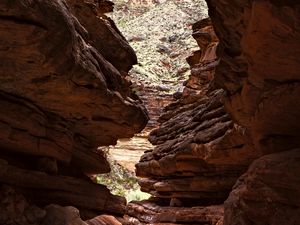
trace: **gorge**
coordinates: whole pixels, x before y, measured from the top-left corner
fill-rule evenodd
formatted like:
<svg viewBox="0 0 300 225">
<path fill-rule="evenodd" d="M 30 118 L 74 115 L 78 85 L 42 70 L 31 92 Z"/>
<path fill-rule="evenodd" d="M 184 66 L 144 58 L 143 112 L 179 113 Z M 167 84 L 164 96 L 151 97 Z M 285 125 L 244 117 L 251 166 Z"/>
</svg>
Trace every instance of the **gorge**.
<svg viewBox="0 0 300 225">
<path fill-rule="evenodd" d="M 0 225 L 95 225 L 142 224 L 247 225 L 298 225 L 300 220 L 300 85 L 300 3 L 295 0 L 207 0 L 209 18 L 203 19 L 193 24 L 193 36 L 199 47 L 187 60 L 190 67 L 190 74 L 181 93 L 175 96 L 162 111 L 149 136 L 149 140 L 155 147 L 146 151 L 136 166 L 136 172 L 142 190 L 152 195 L 148 200 L 127 202 L 123 197 L 112 195 L 106 186 L 93 183 L 90 175 L 109 172 L 110 167 L 101 146 L 115 145 L 119 138 L 130 138 L 144 129 L 149 119 L 153 118 L 153 107 L 147 112 L 145 105 L 150 106 L 145 97 L 142 101 L 136 92 L 128 72 L 137 62 L 136 54 L 112 20 L 105 14 L 113 10 L 113 3 L 106 0 L 0 0 L 0 183 Z"/>
</svg>

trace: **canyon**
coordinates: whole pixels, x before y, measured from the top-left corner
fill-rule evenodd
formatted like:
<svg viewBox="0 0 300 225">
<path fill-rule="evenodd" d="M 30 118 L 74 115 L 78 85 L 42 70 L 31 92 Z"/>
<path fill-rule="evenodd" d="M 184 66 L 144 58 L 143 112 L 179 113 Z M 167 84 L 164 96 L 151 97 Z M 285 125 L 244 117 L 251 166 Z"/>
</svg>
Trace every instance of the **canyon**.
<svg viewBox="0 0 300 225">
<path fill-rule="evenodd" d="M 300 125 L 299 121 L 300 115 L 300 3 L 295 0 L 280 1 L 261 0 L 207 0 L 209 18 L 203 19 L 193 24 L 193 37 L 200 48 L 187 58 L 190 74 L 182 92 L 173 96 L 157 96 L 157 92 L 148 87 L 142 89 L 147 97 L 138 97 L 128 72 L 137 62 L 136 54 L 112 20 L 105 14 L 113 11 L 113 3 L 106 0 L 0 0 L 0 178 L 0 225 L 120 225 L 159 224 L 230 225 L 300 225 Z M 111 194 L 106 186 L 94 183 L 93 175 L 110 172 L 110 167 L 103 147 L 116 144 L 118 139 L 131 138 L 145 128 L 147 124 L 148 139 L 155 147 L 146 149 L 140 160 L 135 166 L 141 190 L 152 195 L 148 200 L 126 202 L 125 198 Z"/>
</svg>

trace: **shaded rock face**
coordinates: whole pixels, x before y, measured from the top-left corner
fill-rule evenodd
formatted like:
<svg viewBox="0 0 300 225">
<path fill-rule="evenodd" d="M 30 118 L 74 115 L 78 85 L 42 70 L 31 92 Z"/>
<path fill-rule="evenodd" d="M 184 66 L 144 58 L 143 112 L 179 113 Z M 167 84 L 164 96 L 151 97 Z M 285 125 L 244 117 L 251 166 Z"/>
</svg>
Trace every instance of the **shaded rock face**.
<svg viewBox="0 0 300 225">
<path fill-rule="evenodd" d="M 294 123 L 298 120 L 300 111 L 299 104 L 299 85 L 300 61 L 299 57 L 300 45 L 299 41 L 300 37 L 299 20 L 300 20 L 299 5 L 297 1 L 278 2 L 272 1 L 244 1 L 232 4 L 228 1 L 220 2 L 209 0 L 210 12 L 217 34 L 220 39 L 220 49 L 221 61 L 217 69 L 216 82 L 226 90 L 228 94 L 226 102 L 226 108 L 237 122 L 251 131 L 251 136 L 257 150 L 266 154 L 279 151 L 291 149 L 299 145 L 299 123 Z"/>
<path fill-rule="evenodd" d="M 158 119 L 163 112 L 163 109 L 173 101 L 173 95 L 168 93 L 163 92 L 160 88 L 163 88 L 163 86 L 143 86 L 143 85 L 138 88 L 139 95 L 149 114 L 149 118 L 150 118 L 147 125 L 143 131 L 143 133 L 147 135 L 148 136 L 151 131 L 159 127 Z"/>
<path fill-rule="evenodd" d="M 111 3 L 104 1 L 64 1 L 60 0 L 48 1 L 37 0 L 31 1 L 0 1 L 0 8 L 0 139 L 0 182 L 12 185 L 29 200 L 41 206 L 52 204 L 71 205 L 96 214 L 104 211 L 122 215 L 125 207 L 125 199 L 111 195 L 108 189 L 104 186 L 94 184 L 84 175 L 91 173 L 102 173 L 110 171 L 104 153 L 97 149 L 99 146 L 115 144 L 118 138 L 127 138 L 142 130 L 148 122 L 147 113 L 140 101 L 130 89 L 130 82 L 126 77 L 128 71 L 137 60 L 133 51 L 110 19 L 102 14 L 111 10 Z"/>
<path fill-rule="evenodd" d="M 300 193 L 299 189 L 300 183 L 299 177 L 300 165 L 300 152 L 298 148 L 293 150 L 267 155 L 253 162 L 248 171 L 241 177 L 239 179 L 225 204 L 225 224 L 235 225 L 246 224 L 270 224 L 274 225 L 287 224 L 299 224 L 300 216 Z"/>
<path fill-rule="evenodd" d="M 300 4 L 296 1 L 243 1 L 237 2 L 208 0 L 209 12 L 216 32 L 220 40 L 218 52 L 220 57 L 220 63 L 216 71 L 215 82 L 227 91 L 225 102 L 226 109 L 235 121 L 241 125 L 249 133 L 249 137 L 253 145 L 253 150 L 258 155 L 270 154 L 259 159 L 252 164 L 247 172 L 239 179 L 225 204 L 225 225 L 244 224 L 299 224 L 299 205 L 297 201 L 299 193 L 298 189 L 299 158 L 298 154 L 300 135 L 299 117 L 300 113 L 299 102 L 299 94 L 300 88 L 299 84 L 300 64 L 299 56 L 300 46 Z"/>
<path fill-rule="evenodd" d="M 137 63 L 137 59 L 135 54 L 133 50 L 127 42 L 116 26 L 114 22 L 108 17 L 104 13 L 113 12 L 113 3 L 108 1 L 96 1 L 94 0 L 85 2 L 80 0 L 67 0 L 68 3 L 73 13 L 79 21 L 89 33 L 88 37 L 89 43 L 97 49 L 105 59 L 109 61 L 120 73 L 126 75 L 128 71 L 132 68 L 132 65 Z M 91 15 L 95 15 L 92 18 Z"/>
<path fill-rule="evenodd" d="M 1 185 L 0 190 L 0 195 L 1 199 L 0 206 L 0 224 L 22 224 L 27 225 L 32 224 L 36 225 L 41 223 L 46 214 L 46 211 L 41 209 L 34 205 L 29 204 L 25 198 L 21 194 L 17 193 L 14 189 L 6 185 Z"/>
</svg>

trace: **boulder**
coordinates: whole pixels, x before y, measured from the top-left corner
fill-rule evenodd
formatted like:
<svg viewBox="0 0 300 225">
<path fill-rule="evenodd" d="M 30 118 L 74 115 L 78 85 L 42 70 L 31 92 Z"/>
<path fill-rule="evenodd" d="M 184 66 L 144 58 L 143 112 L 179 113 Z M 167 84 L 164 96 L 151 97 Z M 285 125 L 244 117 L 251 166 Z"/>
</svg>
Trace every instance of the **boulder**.
<svg viewBox="0 0 300 225">
<path fill-rule="evenodd" d="M 272 225 L 291 224 L 299 224 L 300 218 L 300 182 L 299 178 L 300 166 L 300 153 L 299 149 L 294 149 L 294 150 L 267 155 L 258 159 L 252 163 L 248 171 L 242 176 L 238 180 L 225 203 L 225 208 L 224 225 L 244 225 L 248 224 L 259 225 L 268 224 Z"/>
</svg>

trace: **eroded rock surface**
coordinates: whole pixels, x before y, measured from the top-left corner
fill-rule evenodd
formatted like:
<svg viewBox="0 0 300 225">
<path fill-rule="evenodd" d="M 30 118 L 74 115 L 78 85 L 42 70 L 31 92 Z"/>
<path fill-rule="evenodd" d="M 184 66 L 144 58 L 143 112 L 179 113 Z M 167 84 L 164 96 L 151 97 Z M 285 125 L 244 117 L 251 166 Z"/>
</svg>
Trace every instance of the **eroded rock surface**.
<svg viewBox="0 0 300 225">
<path fill-rule="evenodd" d="M 220 2 L 212 0 L 208 0 L 209 10 L 217 34 L 220 39 L 219 51 L 221 58 L 216 74 L 216 82 L 227 91 L 226 109 L 238 123 L 251 131 L 251 137 L 255 145 L 255 149 L 266 154 L 279 151 L 288 150 L 299 146 L 299 133 L 300 127 L 298 122 L 300 113 L 299 102 L 299 86 L 300 60 L 298 56 L 300 51 L 300 30 L 299 26 L 300 16 L 300 4 L 296 1 L 252 1 L 248 0 L 234 3 L 227 1 Z"/>
<path fill-rule="evenodd" d="M 150 133 L 149 139 L 156 147 L 152 150 L 145 152 L 140 161 L 136 166 L 137 175 L 141 177 L 139 181 L 143 191 L 149 192 L 159 200 L 154 202 L 145 201 L 140 203 L 130 203 L 127 207 L 126 213 L 132 217 L 138 217 L 138 221 L 150 222 L 142 216 L 146 211 L 153 217 L 156 223 L 168 222 L 176 224 L 187 223 L 202 224 L 222 224 L 222 220 L 216 220 L 203 215 L 211 210 L 208 205 L 219 204 L 223 203 L 237 179 L 246 169 L 255 156 L 251 152 L 252 144 L 248 141 L 247 134 L 233 122 L 225 111 L 223 103 L 224 91 L 215 87 L 213 82 L 215 68 L 218 63 L 216 52 L 218 41 L 208 18 L 197 23 L 193 27 L 194 31 L 193 35 L 201 49 L 188 59 L 191 69 L 191 75 L 179 99 L 165 108 L 164 113 L 159 119 L 161 123 L 160 127 Z M 182 219 L 176 219 L 175 215 L 180 208 L 183 212 L 188 211 L 190 215 L 182 213 Z M 149 205 L 160 209 L 154 212 L 148 209 Z M 161 215 L 169 215 L 169 221 L 159 214 L 160 210 L 165 212 Z M 191 211 L 192 206 L 197 207 Z M 223 217 L 220 213 L 218 218 Z"/>
<path fill-rule="evenodd" d="M 248 171 L 240 179 L 236 184 L 225 205 L 225 225 L 241 224 L 299 224 L 299 202 L 295 201 L 298 197 L 298 188 L 299 158 L 298 154 L 300 143 L 300 129 L 299 122 L 300 110 L 299 106 L 300 100 L 299 96 L 300 88 L 299 84 L 300 64 L 299 56 L 300 46 L 300 5 L 298 1 L 226 1 L 207 0 L 209 8 L 209 14 L 212 19 L 216 33 L 220 39 L 220 43 L 218 51 L 220 58 L 220 63 L 216 71 L 215 82 L 227 91 L 225 103 L 226 109 L 235 121 L 247 130 L 253 146 L 253 151 L 260 155 L 271 154 L 259 159 L 253 163 Z"/>
<path fill-rule="evenodd" d="M 300 183 L 299 177 L 300 165 L 300 153 L 299 149 L 294 149 L 294 150 L 267 155 L 253 162 L 248 171 L 238 180 L 225 204 L 225 224 L 235 225 L 248 224 L 268 224 L 272 225 L 289 224 L 299 224 L 300 218 L 300 193 L 299 189 Z"/>
<path fill-rule="evenodd" d="M 289 196 L 298 196 L 297 187 L 298 183 L 295 172 L 299 172 L 299 162 L 296 149 L 292 153 L 287 151 L 299 147 L 299 96 L 298 77 L 300 66 L 298 55 L 300 47 L 299 16 L 300 5 L 296 1 L 284 2 L 262 1 L 248 1 L 236 2 L 207 0 L 213 25 L 219 38 L 214 35 L 208 19 L 194 25 L 194 36 L 201 49 L 188 59 L 192 72 L 180 99 L 176 102 L 165 108 L 165 114 L 160 117 L 161 127 L 151 133 L 149 139 L 156 147 L 151 151 L 146 152 L 137 166 L 137 174 L 142 177 L 140 183 L 143 189 L 167 204 L 169 200 L 172 206 L 190 206 L 221 203 L 227 198 L 231 189 L 239 176 L 246 172 L 238 181 L 225 204 L 225 224 L 298 224 L 298 203 Z M 138 207 L 126 208 L 133 215 L 139 210 L 145 210 L 147 202 Z M 246 170 L 256 158 L 260 158 L 252 164 L 247 173 Z M 278 152 L 283 152 L 262 157 L 264 155 Z M 291 188 L 286 186 L 291 181 Z M 217 46 L 219 40 L 221 45 Z"/>
<path fill-rule="evenodd" d="M 160 224 L 158 223 L 167 224 L 205 224 L 222 225 L 223 221 L 223 206 L 196 207 L 192 207 L 188 208 L 184 207 L 179 207 L 159 206 L 155 199 L 150 201 L 130 202 L 127 207 L 127 213 L 134 217 L 126 217 L 127 221 L 131 221 L 132 222 L 127 224 Z"/>
<path fill-rule="evenodd" d="M 28 224 L 36 225 L 40 224 L 46 215 L 46 211 L 39 208 L 35 205 L 29 204 L 27 200 L 21 194 L 16 192 L 12 187 L 5 185 L 0 185 L 0 198 L 1 196 L 0 205 L 0 224 L 19 224 L 30 225 Z"/>
<path fill-rule="evenodd" d="M 41 206 L 53 203 L 74 206 L 90 215 L 105 212 L 123 215 L 126 202 L 124 198 L 111 195 L 106 187 L 94 184 L 84 174 L 109 172 L 109 166 L 103 153 L 96 149 L 100 146 L 115 144 L 118 138 L 129 138 L 144 128 L 148 120 L 146 111 L 137 97 L 130 88 L 130 80 L 126 77 L 128 71 L 136 61 L 135 54 L 113 23 L 104 13 L 111 10 L 111 3 L 104 1 L 67 1 L 59 0 L 49 1 L 37 0 L 31 1 L 22 0 L 18 1 L 0 1 L 0 149 L 0 182 L 14 186 L 29 200 Z"/>
<path fill-rule="evenodd" d="M 165 108 L 165 112 L 160 118 L 161 125 L 159 129 L 150 132 L 149 140 L 156 146 L 154 150 L 146 152 L 137 166 L 137 175 L 141 177 L 140 184 L 143 190 L 162 198 L 180 198 L 184 203 L 196 205 L 211 202 L 222 202 L 227 196 L 237 178 L 245 169 L 252 157 L 251 152 L 251 145 L 247 141 L 246 135 L 234 124 L 226 113 L 222 101 L 225 92 L 220 89 L 215 89 L 211 81 L 214 75 L 214 70 L 217 63 L 215 52 L 218 41 L 208 19 L 194 25 L 194 36 L 201 47 L 201 51 L 197 52 L 189 60 L 192 67 L 192 72 L 181 99 Z"/>
</svg>

